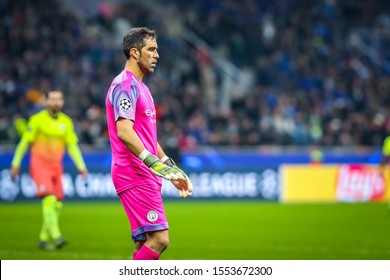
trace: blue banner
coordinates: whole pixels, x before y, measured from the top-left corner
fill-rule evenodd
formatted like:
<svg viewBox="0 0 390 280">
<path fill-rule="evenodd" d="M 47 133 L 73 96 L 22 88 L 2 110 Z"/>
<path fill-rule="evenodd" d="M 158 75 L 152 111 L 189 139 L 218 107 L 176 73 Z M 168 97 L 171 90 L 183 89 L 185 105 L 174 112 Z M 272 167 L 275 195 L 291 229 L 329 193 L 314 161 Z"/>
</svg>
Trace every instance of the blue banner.
<svg viewBox="0 0 390 280">
<path fill-rule="evenodd" d="M 184 153 L 181 158 L 181 166 L 189 175 L 193 183 L 194 190 L 193 199 L 235 199 L 239 198 L 248 199 L 269 200 L 274 201 L 279 199 L 279 173 L 278 169 L 281 164 L 310 164 L 310 156 L 309 152 L 283 153 L 261 153 L 254 151 L 229 150 L 222 152 L 211 149 L 202 152 Z M 63 183 L 65 199 L 75 200 L 118 199 L 110 176 L 111 158 L 110 152 L 87 152 L 83 153 L 89 173 L 87 180 L 78 175 L 76 168 L 67 154 L 64 159 L 64 168 Z M 22 174 L 17 182 L 11 181 L 9 169 L 14 151 L 0 153 L 0 201 L 10 201 L 31 199 L 35 197 L 35 185 L 28 173 L 29 154 L 24 157 L 21 168 Z M 322 164 L 333 163 L 374 163 L 379 161 L 380 152 L 364 153 L 339 154 L 324 153 Z M 173 199 L 178 198 L 178 192 L 171 182 L 163 180 L 162 194 L 164 198 Z"/>
<path fill-rule="evenodd" d="M 194 189 L 192 198 L 196 199 L 241 198 L 251 199 L 250 198 L 265 200 L 277 200 L 279 192 L 278 171 L 273 169 L 264 169 L 257 172 L 221 172 L 223 173 L 211 172 L 189 173 Z M 92 169 L 86 179 L 79 175 L 65 172 L 62 179 L 65 198 L 67 200 L 85 200 L 116 199 L 117 197 L 111 178 L 110 173 L 94 172 Z M 34 182 L 28 173 L 23 172 L 16 182 L 11 180 L 9 169 L 2 169 L 0 172 L 0 200 L 5 201 L 26 200 L 35 198 L 35 192 L 36 188 Z M 164 198 L 172 199 L 179 198 L 177 189 L 169 181 L 163 180 L 162 194 Z"/>
</svg>

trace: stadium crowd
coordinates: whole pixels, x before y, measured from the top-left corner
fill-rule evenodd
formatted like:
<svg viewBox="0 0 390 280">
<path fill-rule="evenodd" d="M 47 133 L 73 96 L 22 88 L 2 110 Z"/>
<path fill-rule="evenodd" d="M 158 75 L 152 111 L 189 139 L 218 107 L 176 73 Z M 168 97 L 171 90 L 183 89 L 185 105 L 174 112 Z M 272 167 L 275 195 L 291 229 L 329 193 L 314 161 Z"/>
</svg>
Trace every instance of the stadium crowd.
<svg viewBox="0 0 390 280">
<path fill-rule="evenodd" d="M 270 145 L 379 146 L 390 130 L 390 2 L 383 0 L 363 1 L 309 0 L 260 0 L 134 1 L 120 2 L 87 1 L 70 6 L 54 0 L 0 0 L 0 143 L 17 143 L 24 123 L 29 116 L 42 108 L 42 94 L 53 86 L 63 90 L 66 98 L 65 112 L 73 118 L 81 143 L 102 147 L 109 147 L 103 101 L 111 81 L 124 67 L 124 56 L 121 49 L 123 35 L 130 26 L 147 26 L 157 31 L 160 57 L 156 72 L 146 79 L 156 103 L 161 138 L 163 146 L 192 151 L 201 145 L 247 146 Z M 227 74 L 227 68 L 220 59 L 233 65 L 233 74 Z M 95 3 L 96 12 L 89 12 L 85 3 Z"/>
</svg>

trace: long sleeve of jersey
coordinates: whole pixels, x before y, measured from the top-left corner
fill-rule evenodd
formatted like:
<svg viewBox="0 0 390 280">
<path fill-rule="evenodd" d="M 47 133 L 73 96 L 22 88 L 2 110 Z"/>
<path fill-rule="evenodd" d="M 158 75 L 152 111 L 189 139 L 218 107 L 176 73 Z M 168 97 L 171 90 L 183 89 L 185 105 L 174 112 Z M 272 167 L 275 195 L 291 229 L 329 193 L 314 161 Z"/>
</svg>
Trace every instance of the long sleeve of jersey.
<svg viewBox="0 0 390 280">
<path fill-rule="evenodd" d="M 385 156 L 390 156 L 390 136 L 389 136 L 385 138 L 382 149 L 382 154 Z"/>
<path fill-rule="evenodd" d="M 78 144 L 78 138 L 74 130 L 74 126 L 72 121 L 70 121 L 68 131 L 67 130 L 66 140 L 68 152 L 71 158 L 75 164 L 78 170 L 81 170 L 86 169 L 86 166 L 79 147 Z"/>
<path fill-rule="evenodd" d="M 383 143 L 382 151 L 382 155 L 380 164 L 382 165 L 387 164 L 390 158 L 390 136 L 389 136 L 387 137 L 386 137 Z"/>
<path fill-rule="evenodd" d="M 19 168 L 21 164 L 21 162 L 24 156 L 28 149 L 30 144 L 26 137 L 22 137 L 22 138 L 17 146 L 11 165 L 13 167 Z"/>
<path fill-rule="evenodd" d="M 34 140 L 36 135 L 37 127 L 37 122 L 35 118 L 36 117 L 31 117 L 28 123 L 26 131 L 24 132 L 22 137 L 16 148 L 13 160 L 12 161 L 11 166 L 14 167 L 19 168 L 22 160 L 30 145 Z"/>
<path fill-rule="evenodd" d="M 75 164 L 78 170 L 82 170 L 86 168 L 86 166 L 80 150 L 78 145 L 75 143 L 71 143 L 73 144 L 68 144 L 68 152 L 71 158 Z"/>
</svg>

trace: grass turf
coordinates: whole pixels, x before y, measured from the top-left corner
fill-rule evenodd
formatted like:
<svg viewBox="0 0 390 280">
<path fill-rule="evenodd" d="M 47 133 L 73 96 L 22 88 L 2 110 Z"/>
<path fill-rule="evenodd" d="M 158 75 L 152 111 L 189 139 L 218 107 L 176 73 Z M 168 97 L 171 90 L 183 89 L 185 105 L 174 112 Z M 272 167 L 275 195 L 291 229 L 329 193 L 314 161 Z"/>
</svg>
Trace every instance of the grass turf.
<svg viewBox="0 0 390 280">
<path fill-rule="evenodd" d="M 292 204 L 288 205 L 250 201 L 186 201 L 167 201 L 165 205 L 170 227 L 170 246 L 161 259 L 248 260 L 260 260 L 264 259 L 275 260 L 320 260 L 331 259 L 335 260 L 360 259 L 390 259 L 390 213 L 385 203 L 336 204 Z M 41 223 L 41 207 L 38 201 L 31 203 L 0 203 L 0 259 L 59 259 L 63 260 L 72 259 L 110 260 L 129 259 L 132 249 L 128 222 L 120 202 L 65 202 L 61 217 L 61 226 L 63 234 L 69 241 L 68 245 L 61 250 L 48 252 L 39 250 L 36 245 Z"/>
</svg>

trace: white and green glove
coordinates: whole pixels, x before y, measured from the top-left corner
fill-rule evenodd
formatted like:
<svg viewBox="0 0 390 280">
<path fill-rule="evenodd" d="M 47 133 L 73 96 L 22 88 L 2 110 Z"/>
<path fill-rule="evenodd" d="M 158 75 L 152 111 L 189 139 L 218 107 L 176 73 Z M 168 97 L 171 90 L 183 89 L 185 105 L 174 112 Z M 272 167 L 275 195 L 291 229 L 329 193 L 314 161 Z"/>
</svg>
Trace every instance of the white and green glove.
<svg viewBox="0 0 390 280">
<path fill-rule="evenodd" d="M 190 179 L 184 171 L 180 169 L 172 159 L 166 156 L 161 159 L 161 160 L 166 165 L 174 169 L 186 179 L 184 180 L 179 180 L 181 181 L 173 180 L 172 182 L 177 189 L 178 189 L 180 197 L 186 198 L 192 195 L 193 187 L 192 188 L 192 183 Z"/>
<path fill-rule="evenodd" d="M 138 157 L 149 167 L 152 173 L 159 177 L 161 177 L 168 180 L 185 180 L 185 176 L 184 176 L 179 172 L 175 169 L 162 163 L 158 158 L 145 149 Z"/>
</svg>

